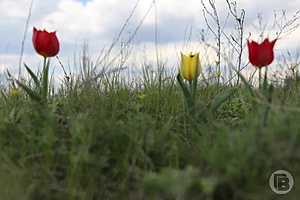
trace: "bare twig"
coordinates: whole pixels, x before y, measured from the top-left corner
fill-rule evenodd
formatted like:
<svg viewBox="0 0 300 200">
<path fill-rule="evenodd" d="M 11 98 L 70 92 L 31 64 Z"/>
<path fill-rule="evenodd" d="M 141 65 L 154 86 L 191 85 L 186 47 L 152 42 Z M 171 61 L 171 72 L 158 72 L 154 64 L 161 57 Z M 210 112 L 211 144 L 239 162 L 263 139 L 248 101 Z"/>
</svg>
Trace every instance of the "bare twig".
<svg viewBox="0 0 300 200">
<path fill-rule="evenodd" d="M 97 66 L 101 65 L 107 58 L 111 53 L 113 49 L 120 40 L 121 37 L 123 33 L 126 29 L 138 6 L 140 2 L 140 0 L 137 0 L 135 4 L 128 17 L 127 17 L 120 30 L 116 37 L 111 44 L 107 51 L 101 59 L 101 53 L 99 57 L 98 57 L 94 66 L 94 70 L 92 71 L 95 71 Z"/>
<path fill-rule="evenodd" d="M 128 46 L 134 39 L 136 35 L 140 29 L 144 22 L 147 16 L 148 16 L 154 5 L 154 2 L 152 2 L 149 7 L 148 9 L 133 32 L 129 38 L 124 43 L 124 45 Z M 122 50 L 119 50 L 119 54 L 118 52 L 107 64 L 106 62 L 106 66 L 110 66 L 120 55 L 122 52 Z M 106 67 L 104 67 L 104 68 L 99 74 L 94 77 L 95 80 L 102 76 L 104 73 L 106 69 Z M 127 60 L 126 58 L 125 62 Z"/>
<path fill-rule="evenodd" d="M 234 38 L 232 35 L 231 38 L 238 46 L 238 54 L 237 71 L 239 72 L 241 71 L 242 59 L 243 51 L 244 47 L 243 43 L 244 39 L 244 25 L 245 15 L 245 11 L 243 8 L 239 14 L 237 10 L 237 5 L 236 1 L 234 1 L 226 0 L 229 10 L 235 21 L 237 25 L 237 27 L 238 33 L 239 33 L 237 38 Z M 237 83 L 238 85 L 240 81 L 240 77 L 238 75 L 237 79 Z"/>
<path fill-rule="evenodd" d="M 274 24 L 279 30 L 276 34 L 278 39 L 279 38 L 283 36 L 281 35 L 287 35 L 293 32 L 297 29 L 299 28 L 300 24 L 299 22 L 300 18 L 300 10 L 296 11 L 293 16 L 289 19 L 287 19 L 285 10 L 282 10 L 280 15 L 279 18 L 277 14 L 274 10 Z"/>
<path fill-rule="evenodd" d="M 219 16 L 217 9 L 215 5 L 215 0 L 208 0 L 208 3 L 205 3 L 204 0 L 201 0 L 201 2 L 203 9 L 203 16 L 207 26 L 210 31 L 214 36 L 216 40 L 217 44 L 217 49 L 219 50 L 215 53 L 217 53 L 217 83 L 219 86 L 221 79 L 221 41 L 222 31 Z M 212 25 L 209 21 L 208 15 L 213 22 L 213 24 Z M 216 27 L 215 29 L 212 27 Z"/>
</svg>

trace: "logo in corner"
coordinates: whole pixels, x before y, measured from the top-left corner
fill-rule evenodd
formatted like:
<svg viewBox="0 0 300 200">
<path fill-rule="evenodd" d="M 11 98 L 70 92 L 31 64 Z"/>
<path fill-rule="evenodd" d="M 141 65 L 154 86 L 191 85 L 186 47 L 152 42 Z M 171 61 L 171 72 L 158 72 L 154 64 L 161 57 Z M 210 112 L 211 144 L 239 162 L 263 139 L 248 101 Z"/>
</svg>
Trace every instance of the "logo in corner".
<svg viewBox="0 0 300 200">
<path fill-rule="evenodd" d="M 294 185 L 294 179 L 291 173 L 285 170 L 278 170 L 274 172 L 273 172 L 270 177 L 269 180 L 269 184 L 272 191 L 277 194 L 282 195 L 289 193 L 292 189 Z"/>
</svg>

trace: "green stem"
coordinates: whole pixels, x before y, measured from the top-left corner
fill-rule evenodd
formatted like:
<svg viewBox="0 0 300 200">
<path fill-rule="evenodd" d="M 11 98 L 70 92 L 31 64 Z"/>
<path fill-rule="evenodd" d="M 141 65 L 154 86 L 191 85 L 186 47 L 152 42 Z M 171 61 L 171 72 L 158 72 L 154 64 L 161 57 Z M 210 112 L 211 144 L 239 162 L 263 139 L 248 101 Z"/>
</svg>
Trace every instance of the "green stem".
<svg viewBox="0 0 300 200">
<path fill-rule="evenodd" d="M 191 107 L 190 110 L 193 110 L 192 106 L 193 108 L 194 105 L 194 92 L 195 94 L 194 87 L 194 81 L 196 80 L 190 80 L 189 83 L 190 92 L 191 96 L 190 94 L 191 101 L 190 99 L 191 103 Z"/>
<path fill-rule="evenodd" d="M 42 97 L 44 102 L 47 102 L 48 94 L 48 80 L 49 66 L 49 62 L 47 62 L 47 57 L 44 57 L 43 71 L 42 74 L 43 75 L 42 78 Z"/>
<path fill-rule="evenodd" d="M 259 68 L 259 89 L 261 89 L 261 68 Z"/>
<path fill-rule="evenodd" d="M 193 96 L 193 80 L 189 80 L 188 83 L 189 81 L 189 85 L 191 96 Z"/>
<path fill-rule="evenodd" d="M 43 73 L 44 75 L 44 71 L 46 67 L 47 61 L 47 57 L 43 57 Z"/>
<path fill-rule="evenodd" d="M 266 67 L 265 70 L 265 78 L 264 76 L 265 81 L 268 81 L 267 77 L 268 79 L 268 67 Z"/>
<path fill-rule="evenodd" d="M 196 78 L 193 82 L 193 95 L 192 93 L 193 97 L 192 95 L 193 101 L 193 103 L 196 99 L 197 87 L 198 82 L 198 78 Z"/>
</svg>

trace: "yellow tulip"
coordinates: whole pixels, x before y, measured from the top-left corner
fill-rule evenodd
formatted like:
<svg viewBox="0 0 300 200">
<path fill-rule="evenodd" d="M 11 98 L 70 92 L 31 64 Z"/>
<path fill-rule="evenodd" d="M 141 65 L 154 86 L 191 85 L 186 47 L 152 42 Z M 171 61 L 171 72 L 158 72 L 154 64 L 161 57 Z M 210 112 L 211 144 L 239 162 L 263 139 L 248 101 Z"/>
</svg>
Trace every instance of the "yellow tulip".
<svg viewBox="0 0 300 200">
<path fill-rule="evenodd" d="M 138 97 L 140 100 L 144 100 L 146 96 L 145 94 L 139 94 Z"/>
<path fill-rule="evenodd" d="M 12 88 L 10 92 L 10 95 L 13 97 L 17 97 L 21 95 L 20 91 L 16 88 Z"/>
<path fill-rule="evenodd" d="M 181 60 L 180 73 L 183 78 L 190 81 L 195 79 L 199 76 L 200 72 L 200 70 L 199 53 L 194 53 L 196 54 L 191 53 L 188 55 L 184 55 L 182 52 L 181 54 Z"/>
</svg>

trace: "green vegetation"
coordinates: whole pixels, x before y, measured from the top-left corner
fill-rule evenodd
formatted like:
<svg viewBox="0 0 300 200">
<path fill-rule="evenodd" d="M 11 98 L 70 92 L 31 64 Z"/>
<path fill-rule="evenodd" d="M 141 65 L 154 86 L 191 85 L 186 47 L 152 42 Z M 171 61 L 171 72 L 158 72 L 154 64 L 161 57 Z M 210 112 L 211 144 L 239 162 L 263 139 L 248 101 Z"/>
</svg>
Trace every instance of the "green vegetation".
<svg viewBox="0 0 300 200">
<path fill-rule="evenodd" d="M 0 101 L 0 189 L 1 199 L 10 200 L 56 200 L 137 199 L 187 200 L 200 199 L 208 200 L 261 199 L 275 199 L 280 197 L 270 190 L 268 182 L 271 173 L 279 169 L 286 169 L 292 173 L 296 181 L 300 179 L 300 114 L 300 102 L 299 83 L 291 80 L 289 85 L 272 87 L 259 91 L 244 84 L 237 86 L 217 86 L 213 84 L 205 85 L 200 78 L 192 114 L 186 111 L 184 99 L 180 86 L 176 80 L 176 75 L 170 76 L 160 70 L 153 75 L 145 69 L 143 77 L 137 81 L 129 81 L 120 77 L 119 72 L 104 74 L 96 80 L 92 80 L 88 77 L 82 78 L 73 77 L 62 84 L 55 93 L 49 91 L 49 101 L 45 104 L 37 101 L 20 88 L 9 87 L 2 90 Z M 296 199 L 300 194 L 299 188 L 295 187 L 284 199 Z M 35 90 L 35 85 L 23 81 L 24 85 L 33 85 L 31 89 Z"/>
</svg>

